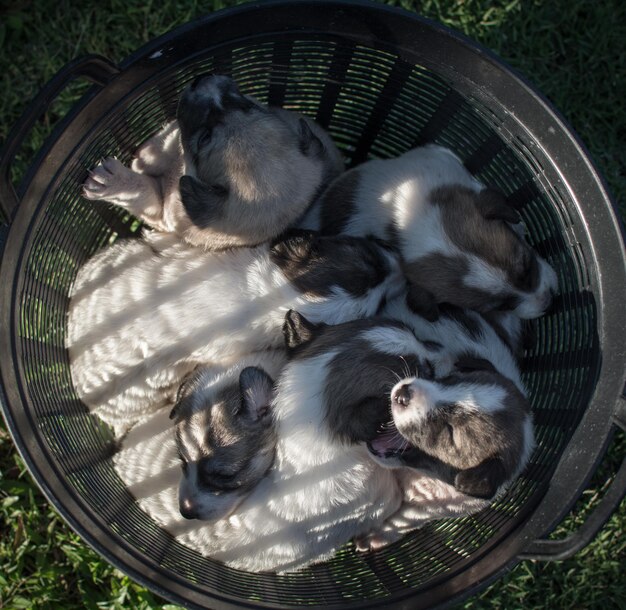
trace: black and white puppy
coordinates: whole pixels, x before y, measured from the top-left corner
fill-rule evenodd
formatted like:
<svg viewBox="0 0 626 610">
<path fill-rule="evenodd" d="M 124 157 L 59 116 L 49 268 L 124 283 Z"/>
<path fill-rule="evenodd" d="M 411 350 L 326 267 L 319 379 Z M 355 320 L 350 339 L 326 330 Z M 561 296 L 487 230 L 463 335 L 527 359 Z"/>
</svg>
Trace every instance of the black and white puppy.
<svg viewBox="0 0 626 610">
<path fill-rule="evenodd" d="M 71 293 L 66 340 L 73 383 L 79 398 L 98 416 L 113 427 L 116 436 L 121 436 L 137 418 L 172 403 L 184 377 L 199 365 L 229 366 L 252 352 L 282 346 L 281 328 L 286 310 L 298 308 L 316 322 L 338 323 L 375 314 L 384 299 L 401 291 L 405 282 L 396 256 L 365 239 L 344 236 L 323 238 L 311 232 L 301 232 L 255 248 L 238 248 L 216 253 L 189 246 L 173 234 L 150 232 L 141 240 L 119 241 L 95 255 L 79 271 Z"/>
<path fill-rule="evenodd" d="M 439 352 L 437 379 L 425 379 L 417 375 L 408 375 L 396 382 L 389 395 L 391 420 L 367 445 L 378 464 L 395 469 L 403 495 L 402 506 L 382 527 L 357 540 L 357 548 L 362 551 L 377 549 L 398 539 L 406 533 L 419 527 L 429 520 L 466 515 L 483 509 L 500 496 L 515 480 L 526 465 L 534 447 L 532 416 L 515 356 L 521 321 L 511 314 L 501 314 L 498 323 L 486 320 L 475 312 L 448 307 L 436 322 L 430 322 L 412 312 L 403 298 L 388 303 L 384 313 L 400 319 L 411 327 L 417 336 Z"/>
<path fill-rule="evenodd" d="M 459 159 L 448 149 L 434 144 L 411 150 L 395 159 L 369 161 L 339 176 L 328 188 L 303 221 L 300 226 L 319 229 L 326 234 L 344 234 L 374 237 L 388 241 L 403 255 L 405 272 L 410 284 L 421 288 L 414 297 L 415 303 L 429 319 L 436 319 L 438 303 L 448 303 L 481 311 L 510 310 L 522 318 L 535 318 L 546 311 L 557 288 L 557 278 L 553 269 L 524 240 L 520 216 L 498 192 L 483 187 L 464 167 Z"/>
<path fill-rule="evenodd" d="M 275 429 L 271 408 L 275 381 L 287 360 L 284 349 L 262 352 L 243 358 L 234 366 L 226 369 L 199 367 L 187 377 L 180 388 L 174 408 L 166 407 L 141 419 L 124 437 L 114 458 L 114 467 L 138 502 L 141 508 L 172 534 L 178 535 L 196 528 L 185 526 L 191 518 L 214 522 L 228 517 L 268 471 L 273 462 L 276 442 Z"/>
<path fill-rule="evenodd" d="M 326 132 L 310 119 L 296 113 L 263 105 L 251 97 L 242 94 L 232 78 L 216 75 L 205 75 L 195 79 L 182 93 L 177 112 L 177 120 L 168 124 L 138 150 L 130 169 L 114 158 L 106 159 L 91 171 L 83 189 L 85 198 L 111 202 L 124 208 L 151 227 L 164 232 L 173 232 L 190 244 L 213 250 L 237 246 L 253 246 L 275 237 L 299 219 L 324 187 L 344 169 L 342 157 Z"/>
<path fill-rule="evenodd" d="M 285 334 L 291 358 L 279 378 L 270 408 L 274 418 L 276 445 L 273 465 L 229 516 L 212 522 L 177 521 L 173 531 L 181 543 L 236 568 L 251 571 L 292 571 L 328 558 L 342 545 L 380 525 L 398 509 L 401 498 L 394 471 L 378 466 L 370 457 L 365 444 L 388 414 L 388 391 L 409 362 L 412 370 L 428 375 L 433 366 L 427 361 L 431 354 L 401 322 L 360 320 L 333 326 L 313 323 L 291 311 L 285 319 Z M 185 423 L 185 431 L 178 434 L 180 440 L 197 433 Z M 267 395 L 262 391 L 259 403 L 263 403 Z"/>
</svg>

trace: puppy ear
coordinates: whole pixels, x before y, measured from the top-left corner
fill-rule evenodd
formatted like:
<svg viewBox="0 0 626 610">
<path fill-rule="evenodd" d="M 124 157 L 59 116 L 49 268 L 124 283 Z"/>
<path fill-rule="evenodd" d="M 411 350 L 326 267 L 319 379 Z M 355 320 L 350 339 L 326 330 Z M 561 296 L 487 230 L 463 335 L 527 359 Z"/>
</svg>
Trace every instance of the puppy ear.
<svg viewBox="0 0 626 610">
<path fill-rule="evenodd" d="M 188 216 L 192 223 L 200 228 L 206 228 L 222 217 L 224 208 L 228 194 L 227 189 L 223 187 L 213 186 L 208 185 L 190 176 L 186 175 L 180 178 L 179 183 L 179 187 L 182 204 Z"/>
<path fill-rule="evenodd" d="M 315 135 L 306 119 L 300 117 L 298 124 L 298 128 L 299 146 L 302 153 L 306 156 L 321 156 L 324 152 L 324 146 L 320 139 Z"/>
<path fill-rule="evenodd" d="M 415 284 L 410 284 L 407 292 L 406 299 L 407 305 L 411 311 L 431 322 L 437 321 L 439 317 L 440 311 L 434 295 L 429 291 Z"/>
<path fill-rule="evenodd" d="M 299 347 L 310 342 L 318 333 L 323 324 L 315 324 L 311 322 L 295 310 L 290 309 L 286 314 L 282 330 L 286 349 L 290 352 Z"/>
<path fill-rule="evenodd" d="M 491 499 L 495 494 L 498 489 L 506 480 L 506 473 L 502 461 L 498 458 L 491 458 L 484 461 L 476 467 L 460 471 L 456 475 L 454 481 L 454 486 L 456 490 L 467 495 L 484 499 Z"/>
<path fill-rule="evenodd" d="M 454 366 L 459 372 L 487 371 L 497 373 L 496 369 L 492 363 L 486 359 L 475 357 L 471 355 L 463 355 L 455 362 Z"/>
<path fill-rule="evenodd" d="M 200 367 L 198 367 L 186 375 L 183 379 L 178 389 L 175 401 L 175 404 L 168 417 L 173 420 L 178 418 L 189 397 L 195 389 L 198 381 L 199 381 L 205 369 Z"/>
<path fill-rule="evenodd" d="M 301 263 L 308 261 L 311 255 L 313 245 L 317 237 L 317 233 L 313 231 L 294 230 L 290 230 L 273 242 L 270 248 L 270 254 L 272 261 L 282 267 L 294 262 Z"/>
<path fill-rule="evenodd" d="M 274 392 L 274 383 L 270 376 L 262 369 L 258 367 L 246 367 L 241 372 L 239 378 L 239 386 L 241 398 L 241 412 L 248 414 L 255 420 L 260 419 L 270 414 L 271 410 L 271 404 Z"/>
<path fill-rule="evenodd" d="M 507 203 L 502 193 L 494 189 L 486 188 L 477 194 L 476 204 L 482 216 L 486 219 L 493 219 L 502 220 L 508 223 L 516 225 L 521 222 L 521 217 L 517 211 Z"/>
</svg>

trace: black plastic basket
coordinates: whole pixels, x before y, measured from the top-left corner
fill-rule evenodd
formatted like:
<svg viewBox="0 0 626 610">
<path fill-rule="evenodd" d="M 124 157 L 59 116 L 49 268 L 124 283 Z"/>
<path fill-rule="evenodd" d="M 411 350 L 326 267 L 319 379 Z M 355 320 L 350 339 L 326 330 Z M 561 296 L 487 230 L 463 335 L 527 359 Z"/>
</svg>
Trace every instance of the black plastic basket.
<svg viewBox="0 0 626 610">
<path fill-rule="evenodd" d="M 621 467 L 604 498 L 577 533 L 560 542 L 545 538 L 569 511 L 599 463 L 615 425 L 626 428 L 624 390 L 626 274 L 624 242 L 607 190 L 578 139 L 544 99 L 491 53 L 447 29 L 406 12 L 367 2 L 269 2 L 223 11 L 179 28 L 147 45 L 119 66 L 94 55 L 67 64 L 36 98 L 9 137 L 0 160 L 0 203 L 8 221 L 0 278 L 2 404 L 5 417 L 16 444 L 39 486 L 74 529 L 109 561 L 162 596 L 192 607 L 426 608 L 471 594 L 525 557 L 558 558 L 569 556 L 589 541 L 619 503 L 626 487 L 626 464 Z M 74 396 L 64 343 L 68 291 L 81 264 L 115 237 L 134 234 L 136 222 L 118 211 L 84 201 L 79 194 L 88 169 L 109 154 L 127 161 L 136 147 L 174 115 L 179 92 L 193 76 L 209 71 L 233 75 L 243 91 L 261 100 L 303 112 L 325 125 L 352 165 L 373 157 L 393 157 L 421 143 L 436 141 L 455 150 L 470 171 L 487 184 L 501 189 L 523 216 L 533 246 L 557 269 L 560 289 L 553 313 L 535 321 L 536 343 L 524 358 L 524 376 L 531 398 L 539 443 L 529 468 L 503 499 L 476 516 L 433 523 L 382 552 L 360 557 L 349 544 L 332 560 L 291 576 L 257 575 L 231 570 L 180 545 L 141 512 L 111 466 L 109 434 Z M 77 77 L 86 77 L 95 83 L 67 115 L 41 149 L 18 190 L 11 185 L 10 170 L 21 141 L 54 97 Z"/>
</svg>

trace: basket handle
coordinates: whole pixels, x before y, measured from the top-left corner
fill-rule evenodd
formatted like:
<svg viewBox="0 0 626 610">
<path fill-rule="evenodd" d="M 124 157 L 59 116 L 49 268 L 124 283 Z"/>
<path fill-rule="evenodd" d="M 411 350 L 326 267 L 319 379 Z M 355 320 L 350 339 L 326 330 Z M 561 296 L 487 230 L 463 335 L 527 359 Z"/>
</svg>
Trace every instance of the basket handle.
<svg viewBox="0 0 626 610">
<path fill-rule="evenodd" d="M 565 560 L 571 557 L 591 542 L 617 508 L 626 494 L 626 458 L 625 456 L 613 481 L 600 502 L 577 531 L 560 540 L 538 539 L 532 542 L 518 558 L 522 559 L 529 559 L 547 561 Z M 622 394 L 618 399 L 613 418 L 614 424 L 626 432 L 626 386 Z"/>
<path fill-rule="evenodd" d="M 9 223 L 19 204 L 19 198 L 11 179 L 11 168 L 16 155 L 26 137 L 33 127 L 35 123 L 46 111 L 52 102 L 67 86 L 73 80 L 83 77 L 98 85 L 103 86 L 119 73 L 120 69 L 113 63 L 104 57 L 98 55 L 90 54 L 73 60 L 68 63 L 55 74 L 43 87 L 28 106 L 10 132 L 0 152 L 0 211 L 5 222 Z"/>
</svg>

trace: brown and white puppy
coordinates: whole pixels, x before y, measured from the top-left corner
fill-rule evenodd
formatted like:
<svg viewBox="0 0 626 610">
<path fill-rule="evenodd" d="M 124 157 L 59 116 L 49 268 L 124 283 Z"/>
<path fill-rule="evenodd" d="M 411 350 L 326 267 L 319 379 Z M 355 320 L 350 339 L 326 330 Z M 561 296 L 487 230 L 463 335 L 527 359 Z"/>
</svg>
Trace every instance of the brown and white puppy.
<svg viewBox="0 0 626 610">
<path fill-rule="evenodd" d="M 483 187 L 463 166 L 460 160 L 449 150 L 440 146 L 429 145 L 411 150 L 395 159 L 369 161 L 339 176 L 326 190 L 301 223 L 302 227 L 319 229 L 326 234 L 344 234 L 375 237 L 387 241 L 401 253 L 404 260 L 404 271 L 411 285 L 422 288 L 415 294 L 415 303 L 429 319 L 436 319 L 438 303 L 448 303 L 480 311 L 509 310 L 522 318 L 535 318 L 546 311 L 557 288 L 557 278 L 553 269 L 523 240 L 523 229 L 518 212 L 508 205 L 500 193 Z"/>
<path fill-rule="evenodd" d="M 306 117 L 278 108 L 267 107 L 240 92 L 235 82 L 227 76 L 204 75 L 195 79 L 182 93 L 177 112 L 177 120 L 170 123 L 139 149 L 130 169 L 116 159 L 108 158 L 92 170 L 84 185 L 83 194 L 87 199 L 108 201 L 124 208 L 151 227 L 163 232 L 173 232 L 190 244 L 214 251 L 235 246 L 254 246 L 275 237 L 298 220 L 325 186 L 343 170 L 343 161 L 333 142 L 323 129 Z"/>
<path fill-rule="evenodd" d="M 190 518 L 214 522 L 228 517 L 266 474 L 273 463 L 276 441 L 271 405 L 274 391 L 273 379 L 278 377 L 286 361 L 284 349 L 253 354 L 242 359 L 234 366 L 227 369 L 199 367 L 186 378 L 180 389 L 174 408 L 166 407 L 138 422 L 121 441 L 120 448 L 113 458 L 115 468 L 143 510 L 174 535 L 183 534 L 197 526 L 187 528 Z"/>
</svg>

